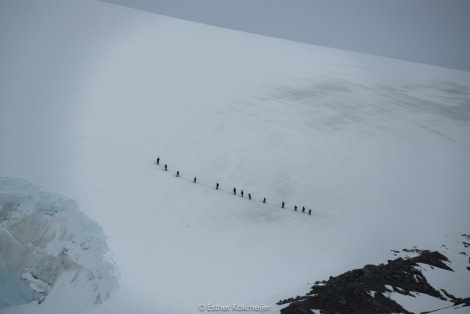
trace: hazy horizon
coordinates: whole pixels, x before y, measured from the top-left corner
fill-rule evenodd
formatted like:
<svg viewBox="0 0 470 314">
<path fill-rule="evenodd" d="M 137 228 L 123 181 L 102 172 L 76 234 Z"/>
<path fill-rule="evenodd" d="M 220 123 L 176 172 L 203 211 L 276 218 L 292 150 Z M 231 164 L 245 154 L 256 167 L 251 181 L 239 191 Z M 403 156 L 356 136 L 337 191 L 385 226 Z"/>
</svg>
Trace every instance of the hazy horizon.
<svg viewBox="0 0 470 314">
<path fill-rule="evenodd" d="M 417 0 L 413 1 L 401 0 L 392 1 L 360 0 L 351 1 L 341 0 L 324 1 L 310 0 L 293 0 L 289 1 L 271 0 L 201 0 L 197 1 L 171 0 L 100 0 L 106 2 L 173 17 L 252 33 L 312 44 L 359 52 L 466 71 L 470 71 L 470 37 L 468 33 L 470 26 L 470 2 L 463 0 Z"/>
</svg>

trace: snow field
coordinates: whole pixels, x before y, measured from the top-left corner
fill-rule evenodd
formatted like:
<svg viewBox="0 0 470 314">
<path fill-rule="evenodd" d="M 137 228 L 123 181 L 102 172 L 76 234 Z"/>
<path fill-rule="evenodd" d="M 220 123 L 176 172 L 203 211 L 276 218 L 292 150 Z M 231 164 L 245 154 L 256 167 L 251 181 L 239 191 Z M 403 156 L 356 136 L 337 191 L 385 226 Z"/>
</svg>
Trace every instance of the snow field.
<svg viewBox="0 0 470 314">
<path fill-rule="evenodd" d="M 6 57 L 0 60 L 11 75 L 2 76 L 0 130 L 2 153 L 1 174 L 26 179 L 75 200 L 81 210 L 103 228 L 121 276 L 121 289 L 108 302 L 89 310 L 93 313 L 195 313 L 200 303 L 226 304 L 239 303 L 272 305 L 287 296 L 306 293 L 313 281 L 390 258 L 390 249 L 414 246 L 425 249 L 439 243 L 445 234 L 468 230 L 470 177 L 469 74 L 456 71 L 251 35 L 168 18 L 93 1 L 72 2 L 49 1 L 35 5 L 34 15 L 29 8 L 17 8 L 22 16 L 9 24 L 23 30 L 21 46 L 8 36 L 5 46 L 18 56 L 12 66 Z M 27 41 L 56 29 L 74 36 L 55 36 L 31 49 L 24 49 Z M 230 195 L 234 186 L 252 194 L 253 202 Z M 293 206 L 312 208 L 312 217 L 291 211 Z M 170 168 L 168 173 L 153 164 L 158 156 Z M 52 62 L 60 47 L 62 63 Z M 262 204 L 263 197 L 278 208 Z M 43 20 L 40 13 L 48 13 L 52 18 Z M 214 191 L 216 181 L 220 183 L 222 191 Z M 196 185 L 190 182 L 195 175 L 199 179 Z M 91 292 L 82 286 L 84 297 Z M 279 209 L 282 200 L 288 209 Z M 178 169 L 182 178 L 173 177 Z M 8 78 L 25 76 L 20 81 Z M 60 291 L 50 301 L 59 299 Z M 20 92 L 29 87 L 28 95 Z"/>
</svg>

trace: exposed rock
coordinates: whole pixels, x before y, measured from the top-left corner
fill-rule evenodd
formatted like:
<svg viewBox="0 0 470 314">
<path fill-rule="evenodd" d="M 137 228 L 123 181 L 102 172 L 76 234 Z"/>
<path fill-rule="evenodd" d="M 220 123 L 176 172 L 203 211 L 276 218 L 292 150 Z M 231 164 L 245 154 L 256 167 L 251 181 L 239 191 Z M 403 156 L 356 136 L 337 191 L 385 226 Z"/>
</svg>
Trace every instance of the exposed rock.
<svg viewBox="0 0 470 314">
<path fill-rule="evenodd" d="M 374 265 L 367 265 L 360 269 L 352 270 L 335 277 L 330 277 L 328 281 L 316 281 L 310 292 L 304 297 L 291 298 L 279 302 L 278 305 L 290 304 L 280 312 L 284 314 L 294 314 L 311 313 L 311 310 L 319 310 L 323 313 L 408 313 L 403 307 L 388 296 L 389 291 L 411 296 L 411 292 L 425 294 L 444 300 L 451 300 L 455 305 L 460 304 L 468 306 L 469 298 L 464 299 L 453 296 L 445 291 L 439 292 L 428 283 L 425 277 L 421 272 L 418 263 L 453 271 L 445 262 L 449 260 L 443 255 L 436 251 L 419 250 L 415 248 L 403 251 L 420 254 L 418 256 L 404 259 L 400 257 L 386 264 Z"/>
</svg>

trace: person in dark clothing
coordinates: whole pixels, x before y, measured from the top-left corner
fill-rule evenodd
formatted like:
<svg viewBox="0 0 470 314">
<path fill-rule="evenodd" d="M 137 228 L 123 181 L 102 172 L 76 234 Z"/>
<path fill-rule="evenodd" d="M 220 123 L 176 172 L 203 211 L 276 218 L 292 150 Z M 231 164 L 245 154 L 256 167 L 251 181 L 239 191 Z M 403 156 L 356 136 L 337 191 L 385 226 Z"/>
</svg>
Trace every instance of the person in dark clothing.
<svg viewBox="0 0 470 314">
<path fill-rule="evenodd" d="M 263 203 L 266 203 L 266 198 L 264 198 L 263 201 Z"/>
<path fill-rule="evenodd" d="M 176 173 L 176 177 L 179 177 L 180 175 L 178 170 Z"/>
<path fill-rule="evenodd" d="M 156 163 L 158 166 L 159 164 L 160 158 L 158 156 Z"/>
<path fill-rule="evenodd" d="M 167 171 L 167 164 L 165 164 L 164 169 L 165 167 L 165 171 Z"/>
<path fill-rule="evenodd" d="M 233 193 L 235 196 L 236 194 L 236 188 L 234 186 Z"/>
<path fill-rule="evenodd" d="M 250 201 L 251 199 L 251 193 L 248 193 L 248 197 Z"/>
<path fill-rule="evenodd" d="M 244 194 L 243 190 L 241 190 L 241 196 L 243 199 Z"/>
<path fill-rule="evenodd" d="M 220 189 L 219 188 L 219 183 L 216 183 L 216 190 Z"/>
<path fill-rule="evenodd" d="M 294 209 L 294 211 L 297 211 L 297 206 L 295 204 Z"/>
<path fill-rule="evenodd" d="M 194 177 L 193 181 L 195 184 L 197 180 L 196 177 Z"/>
<path fill-rule="evenodd" d="M 302 208 L 302 213 L 305 213 L 305 207 Z"/>
<path fill-rule="evenodd" d="M 283 200 L 282 202 L 282 204 L 281 208 L 284 208 L 285 204 Z"/>
<path fill-rule="evenodd" d="M 311 215 L 311 209 L 309 209 L 308 214 L 309 215 Z"/>
</svg>

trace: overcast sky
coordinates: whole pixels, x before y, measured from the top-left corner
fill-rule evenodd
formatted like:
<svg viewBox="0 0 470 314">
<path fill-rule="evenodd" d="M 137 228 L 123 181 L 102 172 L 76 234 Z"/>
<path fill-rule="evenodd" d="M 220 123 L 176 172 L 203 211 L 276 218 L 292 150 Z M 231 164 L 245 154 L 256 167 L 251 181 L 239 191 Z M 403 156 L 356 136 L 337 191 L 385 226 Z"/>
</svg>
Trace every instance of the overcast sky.
<svg viewBox="0 0 470 314">
<path fill-rule="evenodd" d="M 106 2 L 125 5 L 131 7 L 174 17 L 238 30 L 314 44 L 418 62 L 470 71 L 470 0 L 252 0 L 105 0 Z"/>
</svg>

